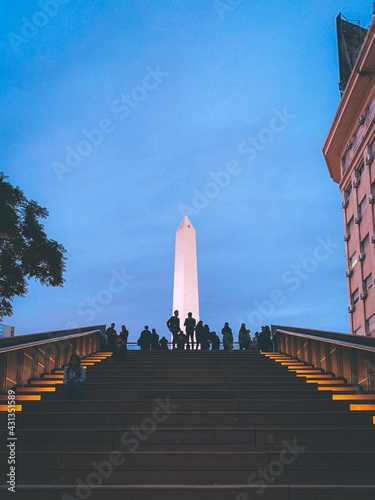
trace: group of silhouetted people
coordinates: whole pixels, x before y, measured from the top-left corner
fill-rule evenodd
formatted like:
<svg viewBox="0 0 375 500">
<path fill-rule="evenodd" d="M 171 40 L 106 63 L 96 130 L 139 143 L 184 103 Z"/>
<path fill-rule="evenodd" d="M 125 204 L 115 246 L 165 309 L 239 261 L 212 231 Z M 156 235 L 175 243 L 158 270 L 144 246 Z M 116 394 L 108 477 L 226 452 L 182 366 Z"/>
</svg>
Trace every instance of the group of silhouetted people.
<svg viewBox="0 0 375 500">
<path fill-rule="evenodd" d="M 181 327 L 179 315 L 179 311 L 175 310 L 173 314 L 166 323 L 166 325 L 171 334 L 171 342 L 173 350 L 219 350 L 222 341 L 224 350 L 233 350 L 234 340 L 233 332 L 227 321 L 221 330 L 222 340 L 219 337 L 216 331 L 210 329 L 209 324 L 204 324 L 202 320 L 196 321 L 190 311 L 183 323 L 184 331 Z M 239 350 L 248 350 L 252 348 L 263 352 L 272 351 L 272 342 L 269 326 L 261 326 L 261 332 L 255 332 L 254 338 L 250 336 L 251 330 L 247 328 L 245 323 L 242 323 L 238 333 L 238 340 Z M 112 351 L 114 361 L 122 361 L 126 360 L 127 348 L 127 344 L 129 333 L 125 325 L 122 325 L 121 331 L 118 335 L 113 322 L 110 327 L 106 330 L 104 338 L 104 345 L 106 349 Z M 168 341 L 164 335 L 161 339 L 155 328 L 150 329 L 148 325 L 145 325 L 137 341 L 137 343 L 141 350 L 169 350 Z"/>
<path fill-rule="evenodd" d="M 125 361 L 127 357 L 127 345 L 129 333 L 125 325 L 122 325 L 120 333 L 118 335 L 115 329 L 115 323 L 111 323 L 111 325 L 105 332 L 104 338 L 102 339 L 104 346 L 102 348 L 112 352 L 112 356 L 115 361 Z"/>
<path fill-rule="evenodd" d="M 159 341 L 159 336 L 154 327 L 150 332 L 148 325 L 145 325 L 143 330 L 141 333 L 137 343 L 140 347 L 141 350 L 168 350 L 168 340 L 163 336 Z"/>
<path fill-rule="evenodd" d="M 175 310 L 173 315 L 168 320 L 166 324 L 172 336 L 172 349 L 182 350 L 187 349 L 193 349 L 209 350 L 211 345 L 211 350 L 218 350 L 220 347 L 220 340 L 215 331 L 210 331 L 208 324 L 203 324 L 202 320 L 198 321 L 193 317 L 192 312 L 189 312 L 187 317 L 184 321 L 185 333 L 181 328 L 180 324 L 179 311 Z"/>
<path fill-rule="evenodd" d="M 220 339 L 215 331 L 211 331 L 208 325 L 201 320 L 196 322 L 190 311 L 184 323 L 185 334 L 180 327 L 179 311 L 175 310 L 173 315 L 167 322 L 167 326 L 172 335 L 172 348 L 177 350 L 192 349 L 210 350 L 215 351 L 220 349 Z M 86 380 L 86 374 L 78 355 L 72 354 L 64 372 L 64 381 L 66 398 L 76 400 L 82 399 L 84 384 Z M 261 326 L 261 332 L 256 332 L 252 339 L 250 335 L 250 329 L 246 328 L 246 324 L 242 323 L 238 333 L 239 350 L 248 350 L 252 348 L 265 353 L 273 350 L 270 328 L 266 326 Z M 121 332 L 117 334 L 114 322 L 106 331 L 101 342 L 101 348 L 112 351 L 112 357 L 114 361 L 125 361 L 127 356 L 127 345 L 129 333 L 124 324 L 121 328 Z M 160 340 L 155 328 L 150 331 L 146 324 L 137 342 L 141 350 L 168 350 L 168 340 L 163 336 Z M 221 331 L 224 350 L 233 350 L 234 339 L 232 329 L 226 321 Z"/>
</svg>

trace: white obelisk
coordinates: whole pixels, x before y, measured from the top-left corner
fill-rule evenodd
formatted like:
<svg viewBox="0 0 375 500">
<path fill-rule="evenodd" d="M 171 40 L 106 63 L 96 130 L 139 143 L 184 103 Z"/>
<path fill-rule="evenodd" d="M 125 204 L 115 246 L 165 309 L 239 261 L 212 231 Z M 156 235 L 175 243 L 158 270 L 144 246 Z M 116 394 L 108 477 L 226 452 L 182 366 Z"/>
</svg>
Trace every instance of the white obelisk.
<svg viewBox="0 0 375 500">
<path fill-rule="evenodd" d="M 195 230 L 187 216 L 185 216 L 176 232 L 175 259 L 174 274 L 173 305 L 173 309 L 172 314 L 175 310 L 179 310 L 180 328 L 185 332 L 184 322 L 190 311 L 198 323 L 199 319 L 198 279 L 197 266 L 196 243 L 196 234 Z"/>
</svg>

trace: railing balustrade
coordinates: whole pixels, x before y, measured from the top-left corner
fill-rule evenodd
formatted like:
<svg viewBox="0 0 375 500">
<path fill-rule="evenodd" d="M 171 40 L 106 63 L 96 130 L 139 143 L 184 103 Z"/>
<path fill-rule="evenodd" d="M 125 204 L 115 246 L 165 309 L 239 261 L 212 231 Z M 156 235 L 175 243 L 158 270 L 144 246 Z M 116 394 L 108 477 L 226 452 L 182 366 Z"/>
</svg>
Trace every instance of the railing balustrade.
<svg viewBox="0 0 375 500">
<path fill-rule="evenodd" d="M 30 379 L 39 378 L 42 373 L 51 373 L 53 369 L 58 368 L 68 363 L 71 354 L 75 353 L 82 357 L 100 350 L 100 341 L 105 327 L 101 325 L 93 327 L 40 334 L 26 335 L 0 340 L 0 391 L 5 392 L 15 385 L 26 385 Z"/>
<path fill-rule="evenodd" d="M 325 371 L 334 373 L 338 377 L 344 377 L 349 383 L 360 387 L 367 392 L 375 392 L 375 338 L 319 331 L 272 325 L 271 332 L 275 350 L 290 355 Z"/>
</svg>

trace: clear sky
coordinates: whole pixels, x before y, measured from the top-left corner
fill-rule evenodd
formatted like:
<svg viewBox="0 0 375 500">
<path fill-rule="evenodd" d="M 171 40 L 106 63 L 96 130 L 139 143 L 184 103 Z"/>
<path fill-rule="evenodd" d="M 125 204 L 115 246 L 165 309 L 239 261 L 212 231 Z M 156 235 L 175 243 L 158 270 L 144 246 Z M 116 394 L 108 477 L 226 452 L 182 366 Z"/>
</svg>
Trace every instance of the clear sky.
<svg viewBox="0 0 375 500">
<path fill-rule="evenodd" d="M 16 335 L 115 322 L 118 329 L 125 323 L 134 341 L 146 323 L 162 335 L 167 333 L 165 323 L 171 314 L 175 233 L 185 213 L 196 228 L 201 319 L 218 331 L 227 320 L 235 331 L 244 320 L 253 333 L 267 323 L 349 332 L 341 201 L 339 189 L 330 177 L 321 150 L 340 100 L 335 20 L 338 12 L 367 28 L 373 15 L 371 0 L 138 0 L 11 0 L 1 2 L 0 73 L 1 110 L 0 169 L 29 197 L 50 210 L 45 226 L 48 236 L 63 244 L 67 250 L 65 285 L 61 288 L 46 287 L 31 281 L 26 297 L 14 300 L 14 315 L 3 322 L 16 326 Z"/>
</svg>

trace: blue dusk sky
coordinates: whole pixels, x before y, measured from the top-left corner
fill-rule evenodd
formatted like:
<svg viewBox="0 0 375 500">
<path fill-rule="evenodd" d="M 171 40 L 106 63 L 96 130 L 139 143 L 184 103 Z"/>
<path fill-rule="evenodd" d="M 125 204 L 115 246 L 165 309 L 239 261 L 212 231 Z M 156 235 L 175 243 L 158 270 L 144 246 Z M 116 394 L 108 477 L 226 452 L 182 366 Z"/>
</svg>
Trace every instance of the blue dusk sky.
<svg viewBox="0 0 375 500">
<path fill-rule="evenodd" d="M 16 335 L 115 322 L 117 330 L 125 323 L 134 342 L 145 324 L 166 335 L 166 321 L 172 313 L 173 276 L 175 233 L 185 213 L 196 228 L 201 319 L 217 332 L 227 320 L 235 331 L 243 321 L 254 333 L 265 323 L 349 332 L 348 305 L 340 190 L 330 177 L 321 150 L 340 100 L 335 18 L 340 13 L 367 28 L 372 20 L 372 2 L 367 0 L 74 0 L 5 0 L 1 2 L 0 72 L 1 110 L 0 168 L 26 195 L 50 210 L 45 225 L 47 235 L 67 247 L 65 285 L 55 289 L 31 280 L 27 296 L 13 300 L 14 316 L 4 318 L 4 323 L 16 326 Z"/>
</svg>

